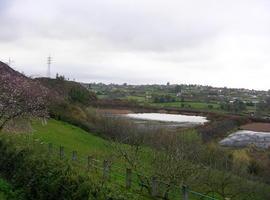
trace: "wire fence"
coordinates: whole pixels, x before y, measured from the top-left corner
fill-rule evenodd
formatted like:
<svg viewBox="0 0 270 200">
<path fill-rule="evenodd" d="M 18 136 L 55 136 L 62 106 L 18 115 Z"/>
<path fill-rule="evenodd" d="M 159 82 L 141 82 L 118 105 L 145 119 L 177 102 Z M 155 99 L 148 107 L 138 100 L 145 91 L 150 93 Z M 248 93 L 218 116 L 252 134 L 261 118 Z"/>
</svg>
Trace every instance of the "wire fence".
<svg viewBox="0 0 270 200">
<path fill-rule="evenodd" d="M 91 155 L 87 156 L 79 156 L 78 151 L 66 151 L 64 146 L 56 146 L 51 143 L 43 143 L 43 151 L 46 151 L 49 157 L 53 157 L 70 162 L 75 166 L 80 168 L 81 170 L 85 170 L 86 173 L 93 174 L 99 178 L 105 183 L 111 185 L 116 185 L 141 195 L 148 198 L 170 200 L 218 200 L 217 198 L 213 197 L 191 190 L 188 186 L 182 185 L 177 185 L 160 180 L 154 176 L 147 176 L 141 173 L 135 171 L 130 168 L 126 168 L 108 160 L 100 160 Z"/>
</svg>

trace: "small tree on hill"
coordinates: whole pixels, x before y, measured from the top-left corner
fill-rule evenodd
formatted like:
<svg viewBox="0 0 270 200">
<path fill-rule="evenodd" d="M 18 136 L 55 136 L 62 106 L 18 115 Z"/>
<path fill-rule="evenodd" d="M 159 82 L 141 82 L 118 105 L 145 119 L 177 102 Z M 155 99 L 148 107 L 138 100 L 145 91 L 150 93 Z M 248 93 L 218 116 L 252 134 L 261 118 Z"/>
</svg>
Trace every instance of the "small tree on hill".
<svg viewBox="0 0 270 200">
<path fill-rule="evenodd" d="M 1 73 L 0 78 L 0 132 L 6 124 L 10 121 L 16 118 L 22 117 L 26 118 L 33 117 L 43 117 L 47 116 L 46 105 L 46 100 L 47 90 L 32 80 L 25 77 L 21 75 L 16 72 L 12 73 Z"/>
</svg>

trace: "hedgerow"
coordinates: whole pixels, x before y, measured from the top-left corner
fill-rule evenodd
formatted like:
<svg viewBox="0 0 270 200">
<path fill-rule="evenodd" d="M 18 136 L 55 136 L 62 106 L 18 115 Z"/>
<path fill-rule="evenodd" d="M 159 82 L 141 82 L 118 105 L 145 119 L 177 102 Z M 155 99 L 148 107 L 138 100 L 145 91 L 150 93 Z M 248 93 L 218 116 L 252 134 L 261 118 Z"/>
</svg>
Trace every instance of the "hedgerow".
<svg viewBox="0 0 270 200">
<path fill-rule="evenodd" d="M 115 200 L 136 199 L 133 194 L 132 196 L 120 188 L 116 187 L 113 188 L 96 179 L 98 178 L 85 173 L 81 172 L 66 161 L 48 157 L 46 154 L 37 154 L 38 151 L 34 151 L 28 146 L 18 148 L 13 142 L 1 137 L 0 142 L 0 174 L 12 183 L 15 189 L 19 189 L 24 192 L 20 195 L 20 199 L 37 200 L 51 200 L 55 199 L 76 200 L 78 199 L 83 200 L 93 199 L 100 200 Z"/>
</svg>

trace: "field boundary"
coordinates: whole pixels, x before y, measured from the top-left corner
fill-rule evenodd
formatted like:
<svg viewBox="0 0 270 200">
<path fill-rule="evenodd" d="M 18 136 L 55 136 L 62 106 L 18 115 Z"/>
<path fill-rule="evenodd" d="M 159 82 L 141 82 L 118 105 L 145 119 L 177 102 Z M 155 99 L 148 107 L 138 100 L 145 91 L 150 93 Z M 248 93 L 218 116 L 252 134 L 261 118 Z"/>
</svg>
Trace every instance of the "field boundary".
<svg viewBox="0 0 270 200">
<path fill-rule="evenodd" d="M 111 185 L 116 185 L 136 193 L 145 197 L 157 199 L 174 200 L 218 200 L 217 198 L 206 195 L 199 192 L 194 191 L 186 185 L 177 185 L 161 180 L 154 176 L 147 176 L 142 173 L 134 171 L 129 168 L 124 168 L 108 160 L 102 160 L 98 159 L 91 155 L 85 157 L 79 157 L 78 151 L 65 152 L 65 146 L 56 146 L 52 143 L 43 143 L 44 149 L 48 155 L 48 157 L 54 157 L 61 160 L 65 160 L 76 166 L 85 169 L 86 173 L 93 173 L 99 177 L 102 182 Z"/>
</svg>

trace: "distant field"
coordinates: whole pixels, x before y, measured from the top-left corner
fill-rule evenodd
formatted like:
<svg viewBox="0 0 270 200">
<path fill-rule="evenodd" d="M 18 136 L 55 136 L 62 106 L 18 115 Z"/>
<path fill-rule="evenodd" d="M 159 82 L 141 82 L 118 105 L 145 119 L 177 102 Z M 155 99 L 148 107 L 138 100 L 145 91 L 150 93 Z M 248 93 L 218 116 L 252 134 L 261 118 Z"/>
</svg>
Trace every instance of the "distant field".
<svg viewBox="0 0 270 200">
<path fill-rule="evenodd" d="M 108 97 L 107 95 L 98 95 L 96 96 L 100 99 L 104 99 Z"/>
<path fill-rule="evenodd" d="M 121 99 L 138 102 L 140 105 L 144 105 L 153 106 L 159 108 L 166 108 L 164 107 L 171 108 L 176 108 L 189 109 L 206 111 L 210 112 L 221 113 L 232 113 L 232 111 L 227 111 L 221 108 L 220 104 L 217 102 L 211 102 L 211 103 L 192 101 L 187 101 L 179 102 L 181 101 L 174 102 L 154 103 L 153 103 L 151 99 L 146 99 L 145 96 L 137 96 L 129 95 L 131 96 L 126 96 L 119 98 Z M 257 112 L 255 106 L 246 106 L 246 109 L 241 112 L 241 114 L 245 114 L 250 115 L 248 114 L 253 113 Z M 98 98 L 103 99 L 109 97 L 106 95 L 99 95 Z"/>
<path fill-rule="evenodd" d="M 146 101 L 145 97 L 137 96 L 128 96 L 127 99 L 130 100 L 135 100 L 139 102 L 145 102 Z"/>
<path fill-rule="evenodd" d="M 256 111 L 255 106 L 247 106 L 247 112 L 255 112 Z"/>
<path fill-rule="evenodd" d="M 220 105 L 215 103 L 211 103 L 207 104 L 209 103 L 197 102 L 190 102 L 187 101 L 183 102 L 176 102 L 160 103 L 152 103 L 152 105 L 164 107 L 173 107 L 182 108 L 182 103 L 184 106 L 184 108 L 190 107 L 191 108 L 196 109 L 211 110 L 211 108 L 208 107 L 211 106 L 212 106 L 213 111 L 214 110 L 216 110 L 220 108 Z"/>
</svg>

